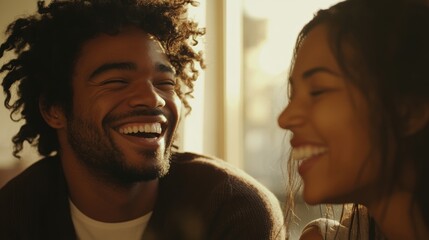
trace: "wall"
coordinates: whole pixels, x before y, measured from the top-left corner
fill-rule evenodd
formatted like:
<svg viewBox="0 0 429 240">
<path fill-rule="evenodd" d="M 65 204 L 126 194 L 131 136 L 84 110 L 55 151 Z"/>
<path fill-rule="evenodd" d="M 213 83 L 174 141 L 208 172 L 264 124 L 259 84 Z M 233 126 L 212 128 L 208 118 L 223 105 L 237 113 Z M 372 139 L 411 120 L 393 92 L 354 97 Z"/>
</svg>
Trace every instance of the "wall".
<svg viewBox="0 0 429 240">
<path fill-rule="evenodd" d="M 13 146 L 11 140 L 13 136 L 19 129 L 21 123 L 12 122 L 9 116 L 9 111 L 3 106 L 4 98 L 3 90 L 1 91 L 0 96 L 1 105 L 0 110 L 0 160 L 0 168 L 10 168 L 14 166 L 18 163 L 12 154 L 12 150 Z M 5 39 L 4 32 L 8 24 L 18 17 L 35 12 L 37 4 L 36 0 L 0 0 L 0 40 L 2 43 Z M 23 161 L 18 164 L 28 164 L 38 158 L 38 156 L 35 151 L 28 147 L 25 147 L 25 151 L 21 154 Z M 10 53 L 6 53 L 5 58 L 0 60 L 0 64 L 3 65 L 10 56 Z M 0 75 L 1 79 L 5 75 Z"/>
</svg>

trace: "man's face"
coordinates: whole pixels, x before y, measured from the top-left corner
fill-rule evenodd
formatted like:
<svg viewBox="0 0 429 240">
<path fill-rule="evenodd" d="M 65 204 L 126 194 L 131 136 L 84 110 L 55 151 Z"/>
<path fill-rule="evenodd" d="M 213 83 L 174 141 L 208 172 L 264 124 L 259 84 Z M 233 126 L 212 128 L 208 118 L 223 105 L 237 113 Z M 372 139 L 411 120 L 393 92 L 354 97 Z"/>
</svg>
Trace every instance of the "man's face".
<svg viewBox="0 0 429 240">
<path fill-rule="evenodd" d="M 66 129 L 67 139 L 77 159 L 93 173 L 100 177 L 121 183 L 130 183 L 138 181 L 155 179 L 162 176 L 168 171 L 170 151 L 173 137 L 178 124 L 180 101 L 175 91 L 176 81 L 174 71 L 158 43 L 147 34 L 136 28 L 128 28 L 113 36 L 103 34 L 88 41 L 84 44 L 76 63 L 72 80 L 73 94 L 73 105 L 72 112 L 68 114 L 68 121 Z"/>
</svg>

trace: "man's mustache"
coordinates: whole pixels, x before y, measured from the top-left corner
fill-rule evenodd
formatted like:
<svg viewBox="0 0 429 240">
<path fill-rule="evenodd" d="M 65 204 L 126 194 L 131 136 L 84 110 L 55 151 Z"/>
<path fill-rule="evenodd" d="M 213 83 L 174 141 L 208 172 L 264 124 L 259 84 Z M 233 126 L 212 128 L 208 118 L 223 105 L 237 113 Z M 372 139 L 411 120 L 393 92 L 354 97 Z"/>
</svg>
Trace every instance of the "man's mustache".
<svg viewBox="0 0 429 240">
<path fill-rule="evenodd" d="M 112 115 L 110 114 L 105 117 L 103 121 L 103 124 L 105 124 L 113 122 L 132 117 L 147 116 L 165 116 L 165 115 L 162 110 L 161 110 L 157 108 L 141 108 L 139 109 L 135 109 L 131 111 L 125 113 Z"/>
</svg>

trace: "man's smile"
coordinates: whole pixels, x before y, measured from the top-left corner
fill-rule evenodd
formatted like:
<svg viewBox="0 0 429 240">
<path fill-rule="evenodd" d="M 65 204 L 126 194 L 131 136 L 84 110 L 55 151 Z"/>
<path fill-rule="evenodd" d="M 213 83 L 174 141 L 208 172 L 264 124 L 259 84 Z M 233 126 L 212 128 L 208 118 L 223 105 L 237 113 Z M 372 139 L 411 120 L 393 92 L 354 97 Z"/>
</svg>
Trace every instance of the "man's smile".
<svg viewBox="0 0 429 240">
<path fill-rule="evenodd" d="M 165 144 L 165 137 L 166 131 L 168 127 L 167 120 L 164 116 L 160 115 L 156 116 L 145 116 L 133 117 L 124 119 L 117 122 L 113 128 L 115 132 L 119 134 L 123 138 L 130 142 L 146 149 L 156 149 Z"/>
</svg>

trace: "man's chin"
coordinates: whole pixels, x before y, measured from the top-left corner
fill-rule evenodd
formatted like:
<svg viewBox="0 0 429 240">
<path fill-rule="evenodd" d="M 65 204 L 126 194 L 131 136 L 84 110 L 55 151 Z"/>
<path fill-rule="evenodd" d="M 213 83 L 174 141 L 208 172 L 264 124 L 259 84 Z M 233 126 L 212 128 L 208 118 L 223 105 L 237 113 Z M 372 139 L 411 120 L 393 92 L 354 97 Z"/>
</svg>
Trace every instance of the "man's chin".
<svg viewBox="0 0 429 240">
<path fill-rule="evenodd" d="M 137 168 L 133 167 L 111 170 L 110 173 L 106 174 L 103 178 L 108 181 L 115 184 L 120 185 L 124 185 L 124 186 L 140 182 L 144 182 L 151 181 L 156 179 L 161 178 L 167 174 L 170 166 L 169 161 L 165 161 L 167 162 L 161 165 L 156 165 L 151 167 Z"/>
<path fill-rule="evenodd" d="M 168 173 L 170 166 L 170 154 L 160 154 L 155 152 L 151 152 L 141 152 L 140 155 L 144 161 L 141 166 L 131 166 L 123 165 L 117 168 L 111 169 L 111 174 L 112 181 L 116 181 L 124 183 L 133 183 L 145 181 L 149 181 L 164 177 Z"/>
</svg>

